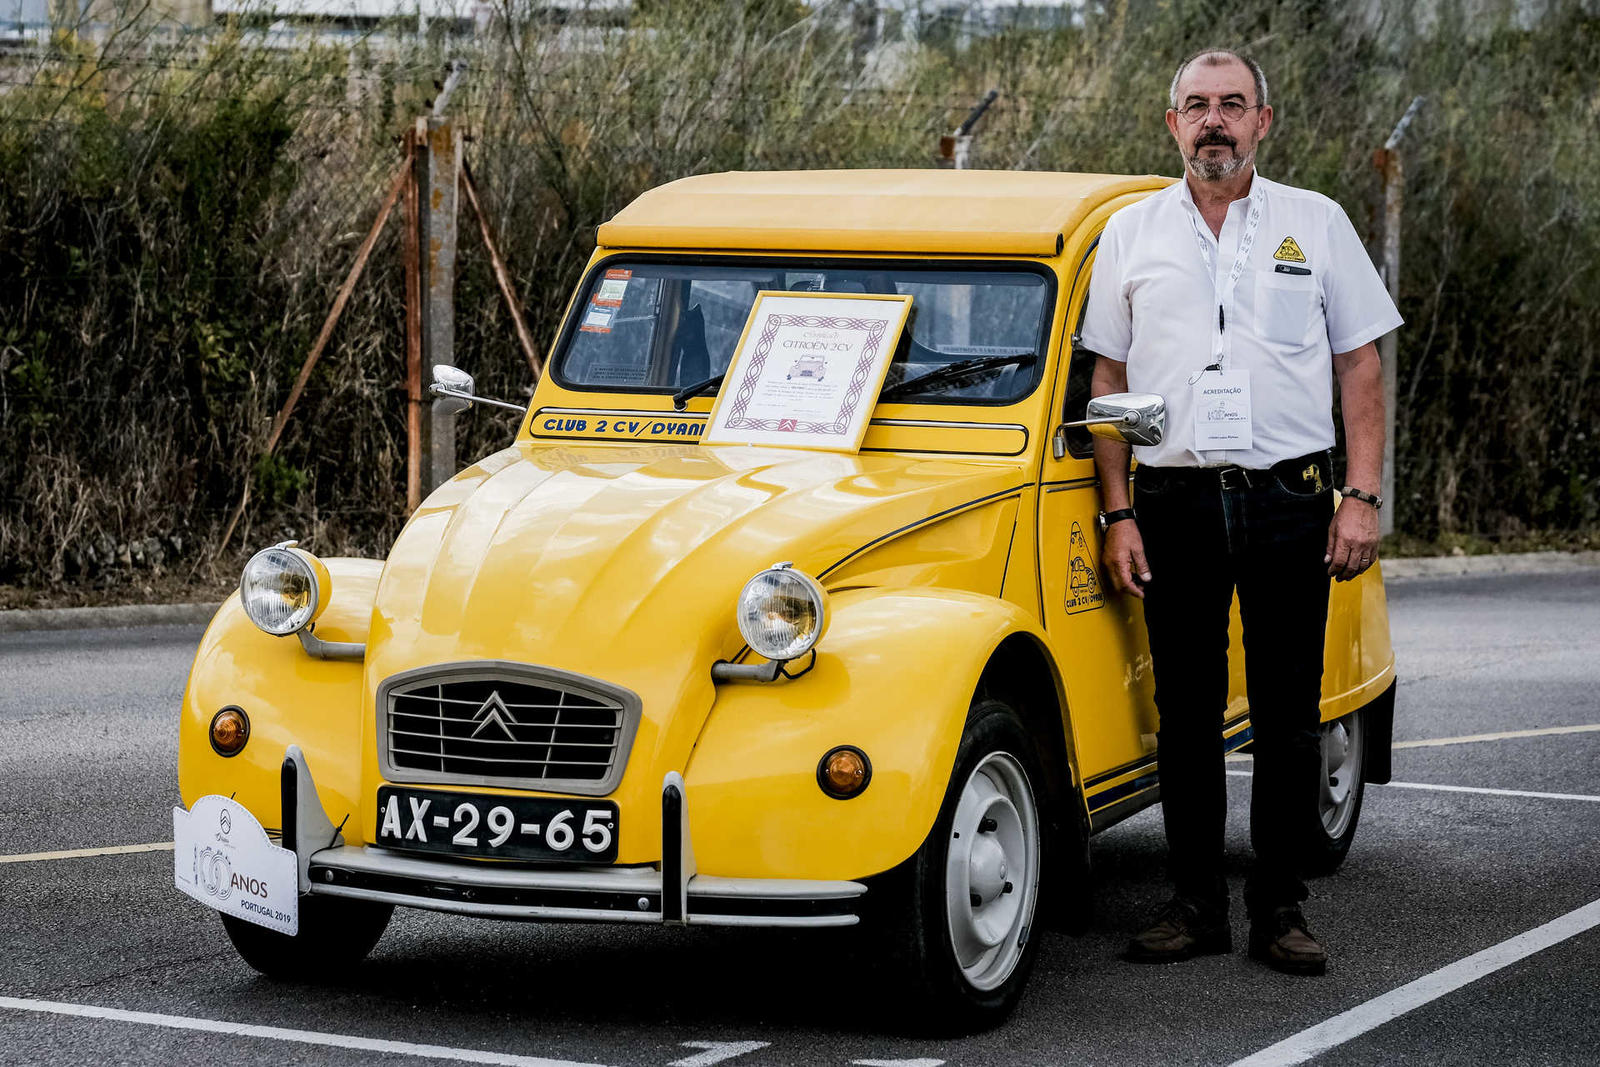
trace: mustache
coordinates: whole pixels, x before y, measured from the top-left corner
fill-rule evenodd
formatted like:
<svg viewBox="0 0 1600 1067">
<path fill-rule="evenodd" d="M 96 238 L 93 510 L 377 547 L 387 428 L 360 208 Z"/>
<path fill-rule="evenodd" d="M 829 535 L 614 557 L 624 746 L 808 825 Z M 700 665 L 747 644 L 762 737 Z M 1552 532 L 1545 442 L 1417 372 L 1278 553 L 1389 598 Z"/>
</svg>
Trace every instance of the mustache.
<svg viewBox="0 0 1600 1067">
<path fill-rule="evenodd" d="M 1233 148 L 1237 148 L 1237 142 L 1219 129 L 1212 129 L 1200 135 L 1195 142 L 1196 149 L 1211 145 L 1218 145 Z"/>
</svg>

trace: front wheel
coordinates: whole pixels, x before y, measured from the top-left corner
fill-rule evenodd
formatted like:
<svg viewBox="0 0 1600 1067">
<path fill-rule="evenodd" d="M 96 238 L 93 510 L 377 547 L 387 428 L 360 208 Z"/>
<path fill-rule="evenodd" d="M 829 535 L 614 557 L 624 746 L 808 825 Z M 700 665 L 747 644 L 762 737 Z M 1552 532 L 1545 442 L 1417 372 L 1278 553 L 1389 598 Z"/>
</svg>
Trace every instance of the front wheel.
<svg viewBox="0 0 1600 1067">
<path fill-rule="evenodd" d="M 934 828 L 910 864 L 910 897 L 895 920 L 900 962 L 922 1018 L 934 1020 L 937 1027 L 967 1031 L 993 1025 L 1005 1017 L 1020 996 L 1036 953 L 1035 914 L 1044 862 L 1042 825 L 1037 792 L 1044 779 L 1018 714 L 1003 701 L 983 699 L 972 707 L 946 795 Z"/>
<path fill-rule="evenodd" d="M 1317 876 L 1332 874 L 1343 862 L 1353 842 L 1361 810 L 1365 783 L 1365 735 L 1363 711 L 1358 710 L 1322 726 L 1321 751 L 1321 775 L 1319 787 L 1319 820 L 1307 859 L 1307 873 Z"/>
<path fill-rule="evenodd" d="M 332 977 L 355 967 L 378 943 L 393 913 L 393 905 L 323 896 L 309 896 L 300 898 L 298 932 L 292 937 L 226 914 L 220 915 L 224 928 L 241 957 L 256 971 L 276 980 L 301 981 Z"/>
</svg>

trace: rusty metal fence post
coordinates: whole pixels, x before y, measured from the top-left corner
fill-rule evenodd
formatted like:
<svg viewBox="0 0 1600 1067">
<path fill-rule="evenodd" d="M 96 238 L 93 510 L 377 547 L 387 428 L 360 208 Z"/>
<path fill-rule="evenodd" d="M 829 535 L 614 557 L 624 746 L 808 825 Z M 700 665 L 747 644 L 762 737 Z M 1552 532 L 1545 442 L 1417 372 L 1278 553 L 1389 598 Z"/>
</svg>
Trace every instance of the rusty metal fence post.
<svg viewBox="0 0 1600 1067">
<path fill-rule="evenodd" d="M 424 413 L 425 378 L 431 380 L 433 367 L 454 363 L 454 292 L 456 271 L 458 190 L 462 166 L 462 140 L 452 120 L 445 115 L 448 101 L 465 68 L 457 60 L 434 104 L 432 115 L 417 118 L 413 135 L 416 148 L 414 168 L 417 212 L 412 222 L 417 244 L 418 328 L 420 352 L 413 365 L 409 349 L 411 332 L 408 321 L 408 501 L 413 511 L 424 496 L 456 474 L 455 419 L 430 405 Z"/>
<path fill-rule="evenodd" d="M 1381 271 L 1391 298 L 1398 307 L 1400 295 L 1400 263 L 1404 184 L 1403 165 L 1399 145 L 1424 100 L 1420 95 L 1414 98 L 1382 148 L 1373 153 L 1374 166 L 1382 173 L 1384 188 L 1384 217 Z M 1383 376 L 1385 415 L 1385 447 L 1380 482 L 1380 494 L 1390 505 L 1379 512 L 1381 537 L 1393 534 L 1396 508 L 1395 481 L 1397 378 L 1397 331 L 1392 331 L 1379 341 L 1379 353 Z"/>
</svg>

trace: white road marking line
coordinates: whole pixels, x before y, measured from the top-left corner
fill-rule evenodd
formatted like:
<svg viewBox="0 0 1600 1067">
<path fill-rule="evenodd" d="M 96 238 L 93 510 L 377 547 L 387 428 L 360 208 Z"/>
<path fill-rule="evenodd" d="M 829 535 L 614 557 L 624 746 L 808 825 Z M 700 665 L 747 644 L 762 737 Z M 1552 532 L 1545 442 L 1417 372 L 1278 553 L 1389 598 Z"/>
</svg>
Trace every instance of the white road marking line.
<svg viewBox="0 0 1600 1067">
<path fill-rule="evenodd" d="M 1600 925 L 1600 899 L 1531 930 L 1513 937 L 1381 995 L 1234 1063 L 1231 1067 L 1287 1067 L 1309 1059 L 1498 970 Z"/>
<path fill-rule="evenodd" d="M 1600 724 L 1553 727 L 1430 739 L 1394 742 L 1391 747 L 1395 749 L 1405 749 L 1425 747 L 1434 747 L 1523 738 L 1563 735 L 1593 732 L 1600 732 Z"/>
<path fill-rule="evenodd" d="M 935 1059 L 924 1059 L 884 1060 L 869 1060 L 863 1059 L 850 1061 L 852 1064 L 861 1067 L 941 1067 L 946 1061 Z"/>
<path fill-rule="evenodd" d="M 685 1047 L 707 1050 L 672 1062 L 668 1067 L 707 1067 L 768 1047 L 770 1043 L 761 1041 L 687 1041 L 679 1043 Z"/>
<path fill-rule="evenodd" d="M 98 1019 L 178 1029 L 347 1049 L 406 1055 L 422 1058 L 522 1067 L 602 1067 L 598 1065 L 548 1058 L 338 1034 L 117 1009 L 98 1006 L 8 997 L 0 997 L 0 1007 L 21 1011 Z"/>
<path fill-rule="evenodd" d="M 1390 782 L 1379 788 L 1396 788 L 1468 793 L 1513 797 L 1560 800 L 1569 800 L 1600 803 L 1600 796 L 1592 795 L 1529 791 L 1419 783 Z"/>
<path fill-rule="evenodd" d="M 171 851 L 174 846 L 173 842 L 158 842 L 153 843 L 72 850 L 42 852 L 23 854 L 0 855 L 0 864 L 7 863 L 29 862 L 160 851 Z"/>
<path fill-rule="evenodd" d="M 1391 788 L 1451 792 L 1525 798 L 1580 801 L 1600 803 L 1600 796 L 1591 795 L 1529 791 L 1423 783 L 1391 782 L 1373 788 Z M 1225 773 L 1231 776 L 1251 777 L 1253 772 L 1229 770 Z"/>
</svg>

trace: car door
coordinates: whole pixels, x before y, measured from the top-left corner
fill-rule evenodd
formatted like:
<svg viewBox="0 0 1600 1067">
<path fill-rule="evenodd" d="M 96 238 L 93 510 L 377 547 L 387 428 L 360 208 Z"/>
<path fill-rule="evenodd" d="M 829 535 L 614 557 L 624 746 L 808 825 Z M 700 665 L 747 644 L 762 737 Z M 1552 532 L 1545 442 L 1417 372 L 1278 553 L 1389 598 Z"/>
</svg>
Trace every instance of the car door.
<svg viewBox="0 0 1600 1067">
<path fill-rule="evenodd" d="M 1039 568 L 1045 627 L 1064 658 L 1063 668 L 1092 825 L 1101 827 L 1153 801 L 1158 796 L 1155 756 L 1157 722 L 1149 654 L 1140 600 L 1114 592 L 1102 562 L 1103 537 L 1096 522 L 1100 506 L 1091 435 L 1086 429 L 1063 431 L 1044 456 L 1039 497 Z M 1095 250 L 1093 242 L 1077 266 L 1068 298 L 1069 350 L 1058 365 L 1052 411 L 1064 422 L 1083 418 L 1096 357 L 1078 341 Z M 1243 666 L 1236 601 L 1232 610 L 1228 730 L 1239 740 L 1245 712 Z"/>
<path fill-rule="evenodd" d="M 1100 822 L 1140 800 L 1141 794 L 1154 787 L 1155 716 L 1142 610 L 1136 599 L 1114 593 L 1101 566 L 1102 539 L 1096 520 L 1100 503 L 1088 431 L 1067 431 L 1059 446 L 1047 448 L 1042 465 L 1038 513 L 1039 568 L 1044 626 L 1064 660 L 1062 667 L 1092 822 Z M 1052 428 L 1073 405 L 1081 411 L 1087 397 L 1094 358 L 1076 343 L 1095 252 L 1092 246 L 1077 266 L 1069 295 L 1068 322 L 1072 325 L 1054 385 Z"/>
</svg>

